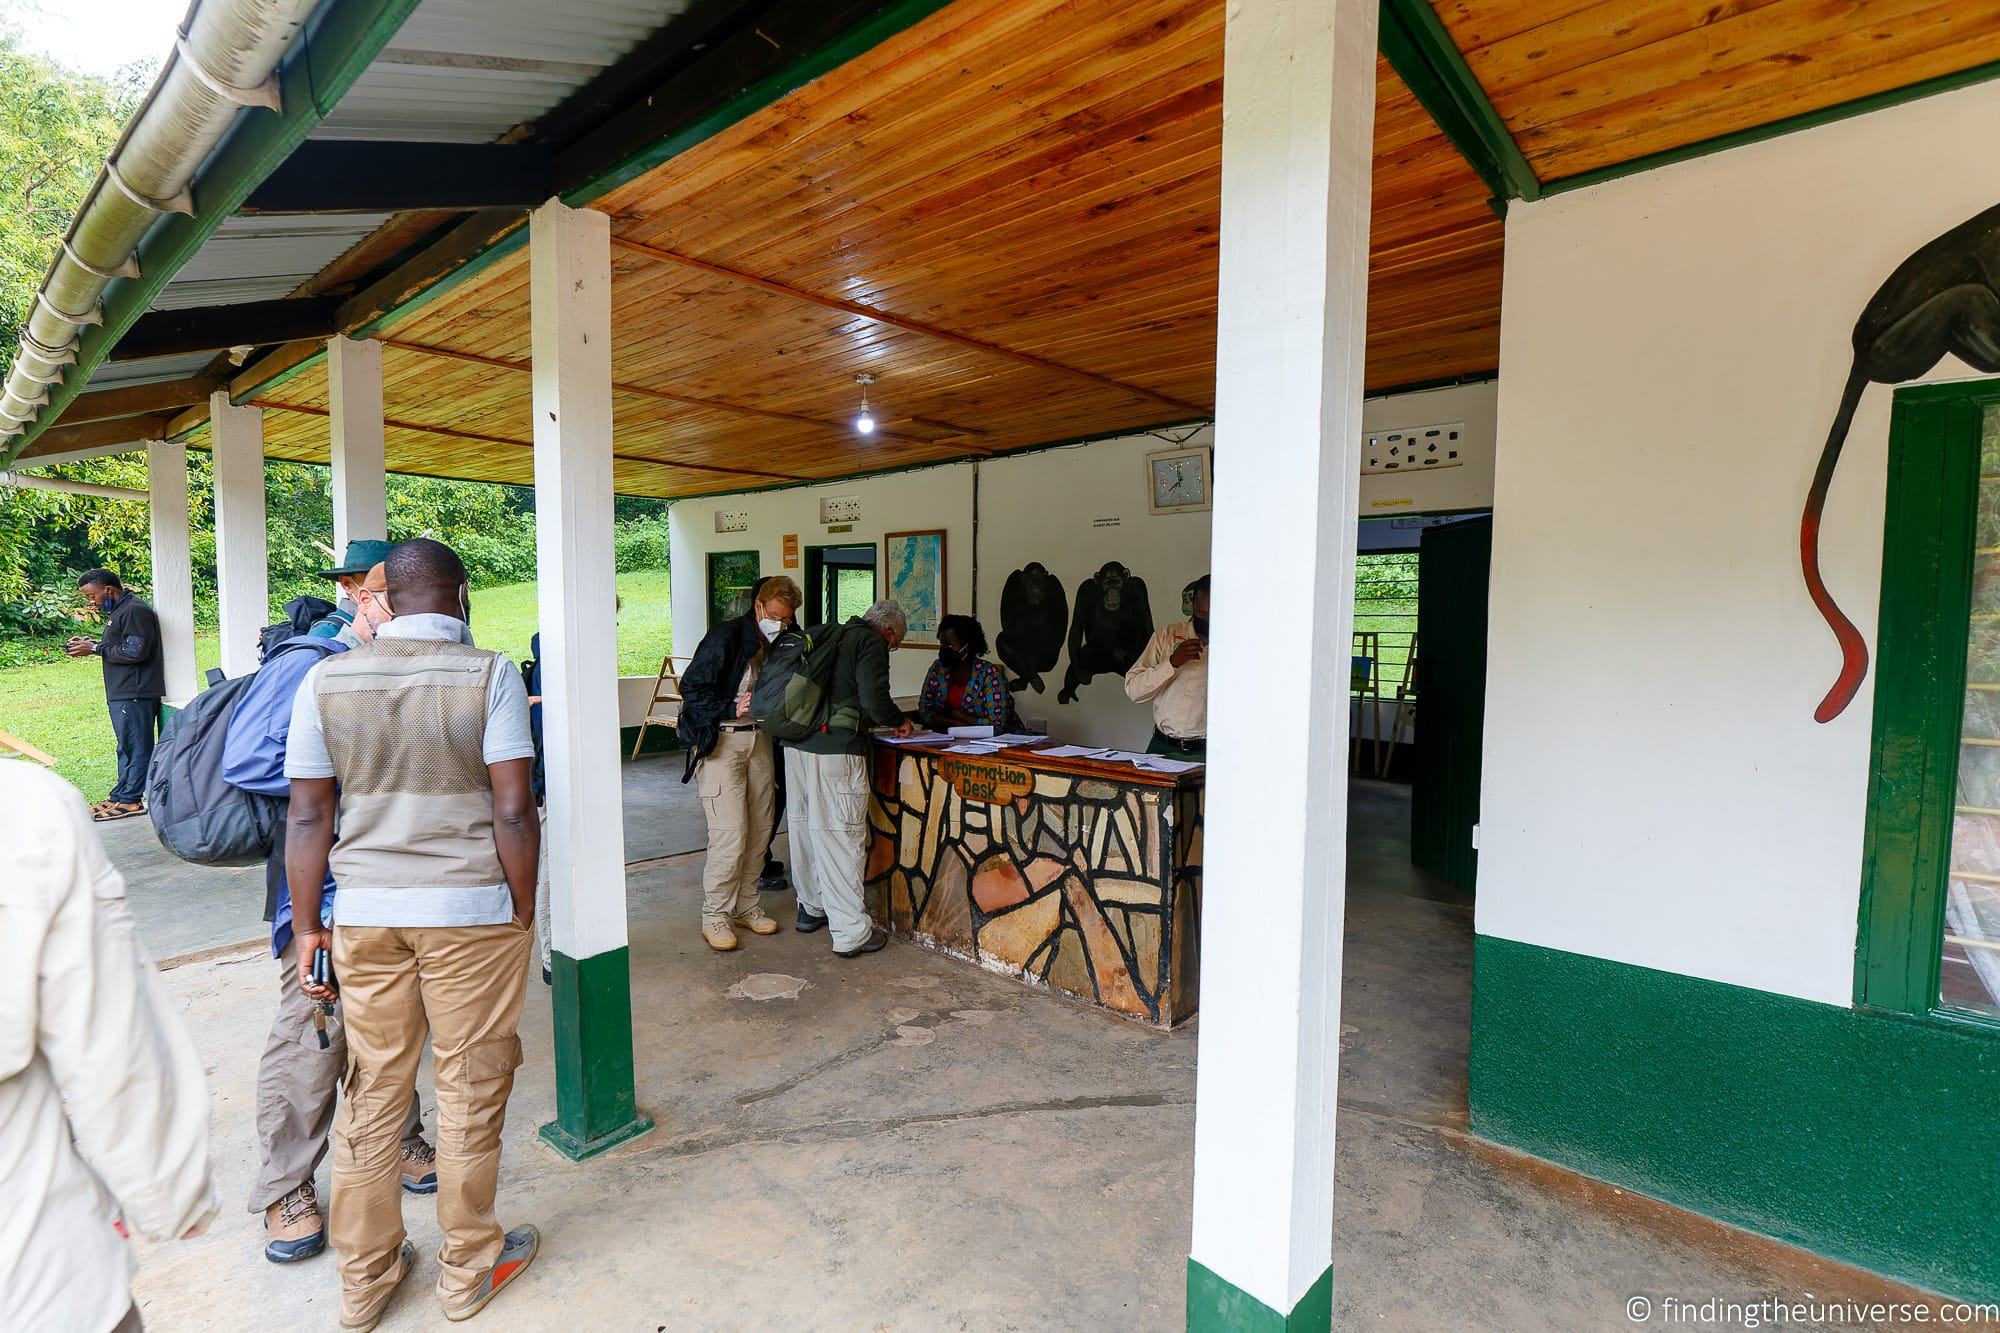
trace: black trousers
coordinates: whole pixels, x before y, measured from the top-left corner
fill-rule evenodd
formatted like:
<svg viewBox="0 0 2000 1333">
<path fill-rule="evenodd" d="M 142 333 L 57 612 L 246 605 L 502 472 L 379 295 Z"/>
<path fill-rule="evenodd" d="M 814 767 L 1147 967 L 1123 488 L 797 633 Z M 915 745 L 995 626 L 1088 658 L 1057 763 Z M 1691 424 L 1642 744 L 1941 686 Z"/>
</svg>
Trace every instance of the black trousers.
<svg viewBox="0 0 2000 1333">
<path fill-rule="evenodd" d="M 144 796 L 146 778 L 154 750 L 161 704 L 160 698 L 107 701 L 116 742 L 117 760 L 117 781 L 108 799 L 122 803 L 142 803 Z"/>
</svg>

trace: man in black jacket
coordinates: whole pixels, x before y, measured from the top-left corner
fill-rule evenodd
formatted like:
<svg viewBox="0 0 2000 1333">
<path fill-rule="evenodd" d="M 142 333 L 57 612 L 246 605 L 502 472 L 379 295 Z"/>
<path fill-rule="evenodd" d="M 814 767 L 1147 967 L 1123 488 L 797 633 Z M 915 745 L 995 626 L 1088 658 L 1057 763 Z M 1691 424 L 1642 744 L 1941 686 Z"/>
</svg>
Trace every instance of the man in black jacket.
<svg viewBox="0 0 2000 1333">
<path fill-rule="evenodd" d="M 680 680 L 682 700 L 677 729 L 688 752 L 688 772 L 697 779 L 707 824 L 708 848 L 704 872 L 703 938 L 711 948 L 722 953 L 740 948 L 736 927 L 758 935 L 774 934 L 780 927 L 758 903 L 758 884 L 775 817 L 775 765 L 772 742 L 751 717 L 750 702 L 768 643 L 793 622 L 802 597 L 794 580 L 781 575 L 760 582 L 748 613 L 709 628 Z"/>
<path fill-rule="evenodd" d="M 89 570 L 78 579 L 83 594 L 104 617 L 101 641 L 78 635 L 69 640 L 64 651 L 73 658 L 94 655 L 102 657 L 105 690 L 117 748 L 117 781 L 108 799 L 91 808 L 93 820 L 106 821 L 143 814 L 145 783 L 154 748 L 164 688 L 164 670 L 159 621 L 152 607 L 125 590 L 117 574 L 101 568 Z"/>
</svg>

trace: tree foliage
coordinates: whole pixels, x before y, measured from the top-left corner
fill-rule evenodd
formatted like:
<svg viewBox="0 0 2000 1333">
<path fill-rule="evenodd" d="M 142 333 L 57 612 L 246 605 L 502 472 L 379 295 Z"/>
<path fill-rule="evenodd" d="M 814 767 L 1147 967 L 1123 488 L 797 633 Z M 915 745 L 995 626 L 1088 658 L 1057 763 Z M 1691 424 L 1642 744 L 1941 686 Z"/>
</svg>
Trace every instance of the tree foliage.
<svg viewBox="0 0 2000 1333">
<path fill-rule="evenodd" d="M 153 69 L 137 65 L 108 80 L 78 73 L 26 52 L 0 19 L 0 371 L 11 362 L 25 316 L 62 237 L 152 79 Z M 150 519 L 144 503 L 0 486 L 0 661 L 49 655 L 84 607 L 74 585 L 76 574 L 95 565 L 111 568 L 136 589 L 151 592 Z M 521 582 L 535 578 L 534 496 L 525 488 L 411 476 L 388 478 L 388 535 L 395 540 L 428 535 L 453 546 L 465 561 L 475 587 Z M 273 460 L 266 464 L 269 582 L 273 608 L 302 593 L 326 596 L 333 590 L 323 577 L 333 532 L 330 473 L 324 466 Z M 212 472 L 205 452 L 189 454 L 191 552 L 198 621 L 213 621 L 215 564 Z M 663 568 L 666 564 L 665 504 L 622 496 L 617 502 L 619 568 Z M 134 453 L 37 470 L 42 474 L 142 491 L 149 485 L 144 455 Z"/>
</svg>

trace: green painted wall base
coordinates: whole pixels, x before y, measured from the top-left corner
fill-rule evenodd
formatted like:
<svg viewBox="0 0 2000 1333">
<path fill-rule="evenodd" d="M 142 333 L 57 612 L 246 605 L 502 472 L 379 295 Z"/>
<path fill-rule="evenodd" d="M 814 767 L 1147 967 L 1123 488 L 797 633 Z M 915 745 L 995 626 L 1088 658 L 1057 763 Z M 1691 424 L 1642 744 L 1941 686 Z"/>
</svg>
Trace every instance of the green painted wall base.
<svg viewBox="0 0 2000 1333">
<path fill-rule="evenodd" d="M 645 742 L 639 753 L 645 755 L 671 752 L 680 749 L 676 731 L 672 728 L 655 725 L 646 729 Z M 642 729 L 636 725 L 620 729 L 620 755 L 628 758 L 632 753 L 634 743 Z"/>
<path fill-rule="evenodd" d="M 557 1118 L 540 1129 L 541 1138 L 575 1161 L 591 1156 L 650 1130 L 654 1123 L 636 1108 L 628 949 L 623 947 L 577 961 L 557 951 L 553 956 L 552 995 L 557 1086 Z"/>
<path fill-rule="evenodd" d="M 1331 1329 L 1332 1295 L 1332 1273 L 1331 1264 L 1288 1314 L 1281 1312 L 1257 1299 L 1198 1262 L 1190 1258 L 1187 1273 L 1187 1327 L 1190 1333 L 1316 1333 Z"/>
<path fill-rule="evenodd" d="M 1989 1150 L 1995 1111 L 2000 1105 L 2000 1029 L 1830 1005 L 1479 935 L 1476 940 L 1470 1078 L 1471 1128 L 1486 1138 L 1633 1190 L 1952 1297 L 1973 1301 L 2000 1300 L 2000 1156 Z"/>
</svg>

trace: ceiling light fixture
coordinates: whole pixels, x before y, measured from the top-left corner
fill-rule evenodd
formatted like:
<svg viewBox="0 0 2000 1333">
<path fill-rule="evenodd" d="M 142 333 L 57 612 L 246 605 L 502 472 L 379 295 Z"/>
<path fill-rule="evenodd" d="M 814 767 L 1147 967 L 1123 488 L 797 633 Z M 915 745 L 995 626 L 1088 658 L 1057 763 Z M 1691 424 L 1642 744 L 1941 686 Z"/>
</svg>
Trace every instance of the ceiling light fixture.
<svg viewBox="0 0 2000 1333">
<path fill-rule="evenodd" d="M 871 435 L 876 427 L 876 421 L 871 412 L 867 399 L 867 387 L 873 383 L 875 378 L 872 374 L 856 374 L 856 383 L 861 386 L 861 405 L 859 413 L 854 422 L 855 429 L 862 435 Z"/>
</svg>

